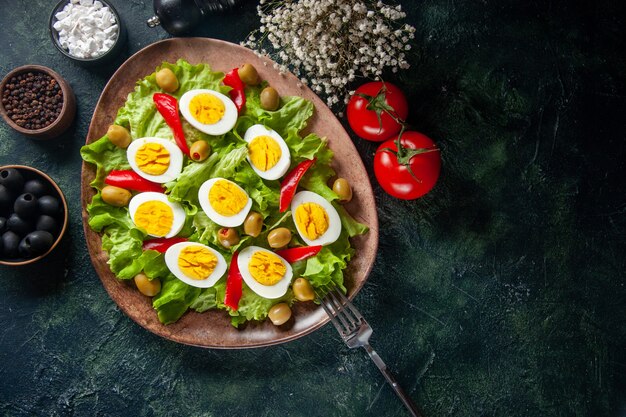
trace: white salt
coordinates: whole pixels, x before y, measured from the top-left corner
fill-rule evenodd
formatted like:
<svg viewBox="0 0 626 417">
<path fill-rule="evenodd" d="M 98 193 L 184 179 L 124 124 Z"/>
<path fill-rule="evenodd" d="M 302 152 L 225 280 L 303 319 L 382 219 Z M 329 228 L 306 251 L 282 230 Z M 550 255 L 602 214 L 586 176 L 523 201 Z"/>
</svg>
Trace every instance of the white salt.
<svg viewBox="0 0 626 417">
<path fill-rule="evenodd" d="M 108 7 L 103 5 L 100 1 L 88 0 L 71 0 L 62 10 L 55 14 L 56 21 L 53 26 L 54 30 L 58 33 L 59 42 L 63 48 L 68 50 L 70 55 L 80 58 L 94 58 L 108 52 L 114 44 L 119 34 L 119 27 L 115 16 Z"/>
</svg>

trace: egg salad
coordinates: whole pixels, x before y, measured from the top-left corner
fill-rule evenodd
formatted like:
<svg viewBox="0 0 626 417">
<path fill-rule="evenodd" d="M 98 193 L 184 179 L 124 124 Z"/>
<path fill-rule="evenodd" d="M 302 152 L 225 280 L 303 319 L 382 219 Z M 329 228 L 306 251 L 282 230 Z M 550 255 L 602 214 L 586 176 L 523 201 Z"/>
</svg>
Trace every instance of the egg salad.
<svg viewBox="0 0 626 417">
<path fill-rule="evenodd" d="M 115 129 L 80 149 L 83 160 L 96 166 L 95 195 L 87 208 L 89 226 L 102 235 L 102 248 L 108 255 L 110 269 L 119 279 L 134 282 L 140 292 L 149 297 L 160 321 L 165 324 L 174 322 L 190 309 L 201 312 L 211 309 L 224 310 L 235 327 L 250 320 L 270 320 L 278 326 L 286 321 L 273 318 L 272 310 L 278 306 L 284 311 L 295 302 L 312 302 L 313 292 L 321 296 L 335 286 L 344 290 L 344 270 L 354 254 L 349 238 L 367 232 L 367 227 L 355 221 L 341 204 L 331 185 L 336 176 L 331 166 L 333 155 L 325 140 L 314 133 L 300 135 L 314 111 L 313 104 L 300 97 L 280 97 L 278 109 L 268 109 L 260 99 L 267 82 L 245 86 L 245 90 L 233 91 L 223 73 L 212 71 L 208 64 L 193 65 L 180 59 L 177 63 L 164 63 L 138 82 L 114 120 Z M 303 164 L 307 166 L 305 175 L 286 192 L 287 179 Z M 158 96 L 172 103 L 165 113 L 155 105 Z M 299 293 L 303 284 L 308 288 L 305 296 Z M 112 201 L 110 195 L 127 196 Z M 240 289 L 233 302 L 233 290 Z M 163 73 L 169 81 L 165 86 Z"/>
</svg>

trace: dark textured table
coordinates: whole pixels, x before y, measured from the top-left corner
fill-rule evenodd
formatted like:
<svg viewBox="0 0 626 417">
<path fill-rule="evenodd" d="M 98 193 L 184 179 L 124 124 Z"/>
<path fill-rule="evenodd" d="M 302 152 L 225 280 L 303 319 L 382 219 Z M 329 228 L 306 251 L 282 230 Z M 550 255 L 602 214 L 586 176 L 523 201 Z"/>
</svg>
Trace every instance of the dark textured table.
<svg viewBox="0 0 626 417">
<path fill-rule="evenodd" d="M 443 155 L 442 176 L 434 191 L 420 200 L 405 203 L 387 196 L 375 182 L 371 168 L 375 145 L 354 138 L 373 178 L 381 226 L 380 249 L 372 275 L 355 301 L 374 327 L 373 344 L 427 416 L 605 416 L 626 414 L 626 319 L 625 262 L 626 61 L 620 47 L 624 39 L 625 9 L 620 1 L 405 1 L 410 21 L 417 29 L 410 70 L 393 79 L 410 94 L 410 123 L 439 142 Z M 71 213 L 67 237 L 54 256 L 35 266 L 15 269 L 0 266 L 0 416 L 290 416 L 313 415 L 360 416 L 404 416 L 404 409 L 363 351 L 348 351 L 330 326 L 287 345 L 244 351 L 214 351 L 180 345 L 150 334 L 121 313 L 105 292 L 90 263 L 82 230 L 79 194 L 80 151 L 97 97 L 115 68 L 82 69 L 63 57 L 53 48 L 47 32 L 47 17 L 55 1 L 2 1 L 0 74 L 27 62 L 51 66 L 72 84 L 78 100 L 77 120 L 71 130 L 58 139 L 42 142 L 24 138 L 0 123 L 0 164 L 27 164 L 48 172 L 66 192 Z M 167 35 L 161 29 L 148 29 L 144 22 L 151 14 L 150 0 L 113 0 L 129 30 L 126 56 Z M 247 1 L 234 13 L 210 17 L 195 34 L 237 42 L 258 25 L 254 1 Z"/>
</svg>

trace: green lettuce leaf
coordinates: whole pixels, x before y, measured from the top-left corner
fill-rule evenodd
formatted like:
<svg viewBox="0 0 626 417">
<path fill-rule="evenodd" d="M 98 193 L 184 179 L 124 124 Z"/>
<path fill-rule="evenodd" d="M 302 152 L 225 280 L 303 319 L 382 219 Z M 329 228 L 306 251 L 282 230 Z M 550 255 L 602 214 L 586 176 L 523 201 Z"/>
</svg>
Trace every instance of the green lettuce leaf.
<svg viewBox="0 0 626 417">
<path fill-rule="evenodd" d="M 225 289 L 225 283 L 221 285 L 219 283 L 213 287 L 216 291 L 217 301 L 219 308 L 227 309 L 231 317 L 231 323 L 235 328 L 249 320 L 256 320 L 258 321 L 265 320 L 271 307 L 276 304 L 282 302 L 292 305 L 295 300 L 291 288 L 282 298 L 271 300 L 261 297 L 255 293 L 244 283 L 242 289 L 242 296 L 239 303 L 239 307 L 237 311 L 233 311 L 223 304 Z"/>
<path fill-rule="evenodd" d="M 135 228 L 128 229 L 124 227 L 109 226 L 106 230 L 102 237 L 102 248 L 109 253 L 108 263 L 113 273 L 120 279 L 130 279 L 142 271 L 142 268 L 145 261 L 142 261 L 143 254 L 142 247 L 144 233 Z"/>
<path fill-rule="evenodd" d="M 333 202 L 333 206 L 337 211 L 340 217 L 343 229 L 349 237 L 353 237 L 367 233 L 370 229 L 364 224 L 360 223 L 353 218 L 347 211 L 344 207 Z"/>
<path fill-rule="evenodd" d="M 172 323 L 178 320 L 187 310 L 198 297 L 201 293 L 201 289 L 188 285 L 172 276 L 169 276 L 162 284 L 161 292 L 153 298 L 153 307 L 157 312 L 159 320 L 164 324 Z"/>
<path fill-rule="evenodd" d="M 102 188 L 106 175 L 113 169 L 130 169 L 125 150 L 118 147 L 111 143 L 106 135 L 98 140 L 88 145 L 82 147 L 80 151 L 82 157 L 85 162 L 93 164 L 97 167 L 95 180 L 89 185 L 98 189 Z"/>
<path fill-rule="evenodd" d="M 217 292 L 215 287 L 203 289 L 193 302 L 190 304 L 189 308 L 193 309 L 198 312 L 203 312 L 217 307 L 217 300 L 216 296 Z"/>
<path fill-rule="evenodd" d="M 321 251 L 315 256 L 306 260 L 306 267 L 303 274 L 318 291 L 322 295 L 331 289 L 336 286 L 345 292 L 345 289 L 342 270 L 347 267 L 347 262 L 351 259 L 354 254 L 354 249 L 350 247 L 347 233 L 343 230 L 338 240 L 330 245 L 323 247 Z"/>
</svg>

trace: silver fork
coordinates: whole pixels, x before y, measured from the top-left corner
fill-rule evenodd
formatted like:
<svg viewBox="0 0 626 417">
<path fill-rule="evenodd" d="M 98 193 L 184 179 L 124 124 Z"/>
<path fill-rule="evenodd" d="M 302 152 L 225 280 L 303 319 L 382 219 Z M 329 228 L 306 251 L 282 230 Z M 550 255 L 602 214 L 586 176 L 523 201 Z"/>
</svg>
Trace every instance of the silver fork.
<svg viewBox="0 0 626 417">
<path fill-rule="evenodd" d="M 330 318 L 331 321 L 348 347 L 353 348 L 363 347 L 377 366 L 387 381 L 394 390 L 412 416 L 417 417 L 422 417 L 421 413 L 417 407 L 400 386 L 381 358 L 369 344 L 369 340 L 373 332 L 372 329 L 363 316 L 341 291 L 334 290 L 329 292 L 326 296 L 318 300 Z"/>
</svg>

